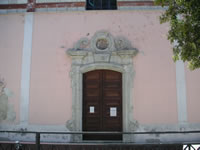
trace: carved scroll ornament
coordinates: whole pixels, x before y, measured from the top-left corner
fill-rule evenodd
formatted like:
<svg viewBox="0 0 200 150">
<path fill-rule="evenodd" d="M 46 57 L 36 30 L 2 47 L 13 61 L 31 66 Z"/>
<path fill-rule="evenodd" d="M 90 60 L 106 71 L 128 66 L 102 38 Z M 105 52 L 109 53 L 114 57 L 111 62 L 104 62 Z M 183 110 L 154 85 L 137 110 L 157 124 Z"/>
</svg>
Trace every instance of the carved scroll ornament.
<svg viewBox="0 0 200 150">
<path fill-rule="evenodd" d="M 77 42 L 75 44 L 73 48 L 67 50 L 68 55 L 73 56 L 83 56 L 83 57 L 88 55 L 93 56 L 93 61 L 96 62 L 98 61 L 103 62 L 112 62 L 112 56 L 124 56 L 124 55 L 132 57 L 136 55 L 138 51 L 137 49 L 132 46 L 131 42 L 124 37 L 121 36 L 117 37 L 113 37 L 109 32 L 105 31 L 99 31 L 98 33 L 97 31 L 91 39 L 86 38 L 82 38 Z M 120 61 L 120 59 L 116 60 L 119 61 Z M 86 63 L 88 63 L 84 61 L 85 60 L 82 60 Z M 92 62 L 87 62 L 90 63 Z"/>
</svg>

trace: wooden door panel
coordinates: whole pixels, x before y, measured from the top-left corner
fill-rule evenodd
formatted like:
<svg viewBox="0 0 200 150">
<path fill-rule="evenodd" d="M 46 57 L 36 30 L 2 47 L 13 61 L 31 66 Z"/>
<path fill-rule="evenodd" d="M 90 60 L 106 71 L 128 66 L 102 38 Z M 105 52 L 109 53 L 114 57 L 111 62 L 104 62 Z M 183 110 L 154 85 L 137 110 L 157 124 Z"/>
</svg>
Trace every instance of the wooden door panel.
<svg viewBox="0 0 200 150">
<path fill-rule="evenodd" d="M 88 98 L 91 97 L 98 97 L 96 98 L 100 97 L 100 91 L 97 89 L 86 89 L 85 92 L 86 99 L 88 96 Z"/>
<path fill-rule="evenodd" d="M 121 131 L 121 127 L 120 122 L 122 120 L 118 119 L 119 120 L 115 119 L 111 120 L 108 119 L 104 121 L 106 122 L 103 124 L 105 131 Z"/>
<path fill-rule="evenodd" d="M 108 71 L 107 69 L 104 73 L 103 79 L 106 80 L 110 81 L 113 80 L 121 80 L 121 73 L 113 71 Z"/>
<path fill-rule="evenodd" d="M 120 98 L 121 96 L 121 92 L 120 91 L 122 90 L 118 89 L 120 90 L 116 89 L 111 89 L 113 90 L 109 89 L 110 90 L 104 89 L 103 92 L 103 97 L 106 98 L 110 98 L 108 97 L 115 98 Z"/>
<path fill-rule="evenodd" d="M 85 86 L 86 89 L 99 89 L 100 87 L 100 83 L 97 81 L 93 82 L 95 81 L 87 81 L 87 84 Z"/>
<path fill-rule="evenodd" d="M 122 131 L 122 77 L 121 73 L 113 71 L 105 70 L 95 70 L 97 71 L 92 71 L 84 74 L 83 77 L 83 131 Z M 83 139 L 94 140 L 121 140 L 123 135 L 87 135 L 87 134 L 83 136 Z M 113 109 L 117 111 L 113 112 Z M 92 107 L 91 111 L 90 107 Z"/>
<path fill-rule="evenodd" d="M 113 81 L 115 82 L 109 81 L 105 81 L 104 84 L 104 88 L 107 89 L 114 89 L 112 88 L 116 89 L 120 89 L 121 87 L 121 83 L 118 81 Z"/>
<path fill-rule="evenodd" d="M 100 71 L 90 71 L 92 72 L 88 72 L 84 79 L 85 81 L 92 80 L 100 80 L 101 76 L 101 75 Z"/>
<path fill-rule="evenodd" d="M 113 106 L 119 106 L 120 105 L 121 107 L 120 98 L 116 99 L 108 98 L 104 100 L 103 105 L 106 106 L 112 107 Z"/>
<path fill-rule="evenodd" d="M 100 131 L 101 127 L 101 120 L 99 118 L 95 117 L 88 117 L 85 121 L 85 122 L 87 125 L 87 131 L 95 131 L 93 130 L 94 128 L 98 131 Z"/>
</svg>

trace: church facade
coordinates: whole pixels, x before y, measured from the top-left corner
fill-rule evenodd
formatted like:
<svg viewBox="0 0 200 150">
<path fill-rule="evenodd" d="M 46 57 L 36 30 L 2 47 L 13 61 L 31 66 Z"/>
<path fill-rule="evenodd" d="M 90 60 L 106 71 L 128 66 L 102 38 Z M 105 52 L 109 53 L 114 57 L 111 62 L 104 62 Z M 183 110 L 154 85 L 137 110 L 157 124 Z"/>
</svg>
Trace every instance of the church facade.
<svg viewBox="0 0 200 150">
<path fill-rule="evenodd" d="M 173 62 L 172 57 L 172 45 L 167 39 L 167 33 L 170 28 L 169 24 L 160 24 L 159 17 L 166 9 L 159 6 L 154 6 L 153 1 L 111 1 L 112 7 L 107 8 L 109 4 L 101 5 L 101 7 L 109 10 L 99 10 L 99 4 L 88 1 L 65 1 L 19 0 L 14 2 L 4 1 L 0 2 L 0 130 L 18 131 L 59 132 L 80 132 L 84 131 L 105 132 L 133 132 L 200 131 L 199 107 L 200 87 L 200 70 L 191 71 L 187 68 L 187 64 L 181 61 Z M 123 135 L 109 136 L 69 135 L 41 135 L 41 141 L 60 141 L 64 142 L 90 140 L 120 140 L 125 142 L 152 143 L 157 142 L 162 143 L 174 141 L 179 142 L 199 142 L 200 134 L 194 133 L 186 136 L 182 134 L 161 134 Z M 0 139 L 32 141 L 34 137 L 30 134 L 9 134 L 1 133 Z"/>
</svg>

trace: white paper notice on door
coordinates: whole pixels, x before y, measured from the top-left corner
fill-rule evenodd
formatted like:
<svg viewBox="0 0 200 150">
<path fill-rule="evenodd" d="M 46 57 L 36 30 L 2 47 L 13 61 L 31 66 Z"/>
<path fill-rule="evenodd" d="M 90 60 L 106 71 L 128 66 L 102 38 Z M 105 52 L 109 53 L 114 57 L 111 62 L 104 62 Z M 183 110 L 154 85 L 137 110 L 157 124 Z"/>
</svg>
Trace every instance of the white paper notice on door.
<svg viewBox="0 0 200 150">
<path fill-rule="evenodd" d="M 115 107 L 110 107 L 110 117 L 116 117 L 117 115 L 117 108 Z"/>
<path fill-rule="evenodd" d="M 90 113 L 94 113 L 95 111 L 95 107 L 94 106 L 90 106 L 89 109 L 89 110 Z"/>
</svg>

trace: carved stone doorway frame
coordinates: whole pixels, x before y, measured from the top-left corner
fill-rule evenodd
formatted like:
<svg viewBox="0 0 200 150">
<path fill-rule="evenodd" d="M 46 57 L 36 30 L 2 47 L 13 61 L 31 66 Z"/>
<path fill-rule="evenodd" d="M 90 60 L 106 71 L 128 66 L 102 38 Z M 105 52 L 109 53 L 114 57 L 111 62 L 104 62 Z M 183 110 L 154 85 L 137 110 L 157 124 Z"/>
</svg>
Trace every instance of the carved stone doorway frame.
<svg viewBox="0 0 200 150">
<path fill-rule="evenodd" d="M 133 103 L 132 105 L 133 97 L 132 95 L 133 91 L 133 80 L 134 76 L 133 61 L 133 57 L 137 54 L 137 50 L 131 46 L 129 41 L 122 37 L 113 38 L 113 37 L 109 32 L 103 31 L 99 31 L 93 36 L 91 40 L 84 38 L 77 42 L 73 49 L 67 50 L 67 54 L 71 56 L 72 60 L 71 70 L 70 75 L 71 75 L 72 97 L 72 118 L 67 123 L 67 128 L 72 131 L 82 131 L 82 106 L 83 92 L 82 94 L 83 88 L 83 74 L 90 71 L 103 69 L 106 70 L 111 70 L 116 71 L 122 73 L 122 88 L 123 118 L 123 132 L 134 131 L 135 127 L 137 127 L 137 122 L 133 122 Z M 130 141 L 132 137 L 123 135 L 123 141 Z M 74 136 L 73 139 L 75 141 L 80 141 L 82 140 L 81 136 Z"/>
</svg>

